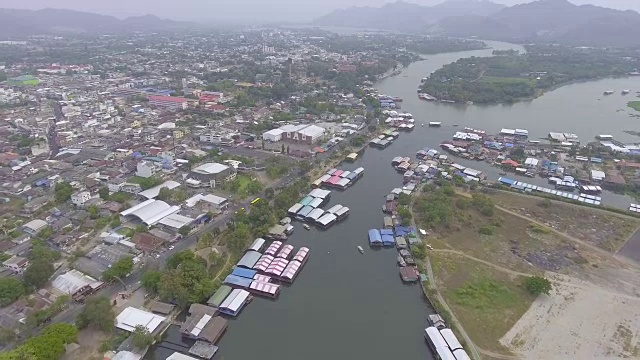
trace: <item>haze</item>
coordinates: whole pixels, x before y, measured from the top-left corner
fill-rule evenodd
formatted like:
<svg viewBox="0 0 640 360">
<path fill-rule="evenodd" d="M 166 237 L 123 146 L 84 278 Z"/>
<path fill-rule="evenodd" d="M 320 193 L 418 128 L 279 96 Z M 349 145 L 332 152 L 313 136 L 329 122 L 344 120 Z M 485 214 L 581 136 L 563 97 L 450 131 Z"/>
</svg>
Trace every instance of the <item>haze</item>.
<svg viewBox="0 0 640 360">
<path fill-rule="evenodd" d="M 337 8 L 342 8 L 350 6 L 378 6 L 390 1 L 378 0 L 235 0 L 231 1 L 213 0 L 185 0 L 179 1 L 157 0 L 120 0 L 98 1 L 76 0 L 58 0 L 54 2 L 50 0 L 0 0 L 0 8 L 38 9 L 50 7 L 70 9 L 123 17 L 150 14 L 170 19 L 199 21 L 212 20 L 268 22 L 306 22 Z M 630 9 L 640 11 L 640 0 L 569 0 L 576 4 L 591 4 L 625 10 Z M 426 5 L 432 5 L 442 2 L 442 0 L 415 0 L 410 2 Z M 510 5 L 525 2 L 520 0 L 494 0 L 495 2 Z"/>
</svg>

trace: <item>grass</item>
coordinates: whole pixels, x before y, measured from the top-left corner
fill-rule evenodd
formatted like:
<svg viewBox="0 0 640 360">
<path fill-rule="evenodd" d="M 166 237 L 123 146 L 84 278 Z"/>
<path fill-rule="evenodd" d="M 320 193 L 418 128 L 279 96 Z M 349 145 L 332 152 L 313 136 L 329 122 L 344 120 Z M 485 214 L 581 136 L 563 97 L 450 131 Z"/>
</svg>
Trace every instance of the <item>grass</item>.
<svg viewBox="0 0 640 360">
<path fill-rule="evenodd" d="M 533 80 L 528 78 L 506 77 L 483 76 L 480 81 L 497 85 L 512 85 L 522 83 L 522 84 L 531 85 L 533 84 Z"/>
<path fill-rule="evenodd" d="M 637 111 L 640 111 L 640 101 L 629 101 L 627 104 L 627 106 Z"/>
<path fill-rule="evenodd" d="M 523 278 L 519 277 L 513 278 L 506 274 L 481 264 L 454 255 L 436 254 L 432 259 L 436 280 L 441 293 L 472 340 L 481 348 L 499 353 L 508 354 L 508 350 L 499 343 L 499 339 L 514 325 L 529 308 L 535 298 L 529 294 L 522 285 Z"/>
</svg>

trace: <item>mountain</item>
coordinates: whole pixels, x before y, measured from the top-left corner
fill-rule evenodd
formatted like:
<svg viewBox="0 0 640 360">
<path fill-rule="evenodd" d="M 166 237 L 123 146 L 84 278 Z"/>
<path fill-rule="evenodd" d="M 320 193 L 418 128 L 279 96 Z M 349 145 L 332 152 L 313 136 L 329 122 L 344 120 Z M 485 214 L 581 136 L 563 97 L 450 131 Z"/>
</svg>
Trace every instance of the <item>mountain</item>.
<svg viewBox="0 0 640 360">
<path fill-rule="evenodd" d="M 474 36 L 491 39 L 508 40 L 556 42 L 585 45 L 612 46 L 621 46 L 640 45 L 640 14 L 633 11 L 623 11 L 590 5 L 577 6 L 566 0 L 539 0 L 533 2 L 507 7 L 485 17 L 467 16 L 441 19 L 437 24 L 431 27 L 431 31 L 440 32 L 453 36 Z"/>
<path fill-rule="evenodd" d="M 486 0 L 449 0 L 434 6 L 423 6 L 401 1 L 386 4 L 381 7 L 353 7 L 336 10 L 312 21 L 312 25 L 326 26 L 360 28 L 376 29 L 400 31 L 415 31 L 423 29 L 427 26 L 433 24 L 446 17 L 470 15 L 487 16 L 499 11 L 506 6 Z"/>
<path fill-rule="evenodd" d="M 77 11 L 47 8 L 49 9 L 35 10 L 0 9 L 0 37 L 7 36 L 17 36 L 39 34 L 89 33 L 123 33 L 137 31 L 154 31 L 169 30 L 187 27 L 190 23 L 186 23 L 160 19 L 151 15 L 132 17 L 122 20 L 109 16 Z"/>
</svg>

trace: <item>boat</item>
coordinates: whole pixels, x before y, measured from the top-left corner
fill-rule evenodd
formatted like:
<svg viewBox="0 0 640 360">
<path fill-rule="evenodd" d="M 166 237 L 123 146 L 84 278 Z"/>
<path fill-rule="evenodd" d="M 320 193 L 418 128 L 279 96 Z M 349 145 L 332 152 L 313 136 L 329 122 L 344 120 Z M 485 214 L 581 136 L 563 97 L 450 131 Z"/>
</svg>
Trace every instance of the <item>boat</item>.
<svg viewBox="0 0 640 360">
<path fill-rule="evenodd" d="M 441 122 L 429 122 L 429 126 L 432 127 L 439 127 L 441 126 Z"/>
<path fill-rule="evenodd" d="M 456 124 L 453 124 L 454 127 L 458 127 L 460 125 Z"/>
<path fill-rule="evenodd" d="M 400 266 L 403 267 L 407 266 L 407 265 L 405 261 L 402 257 L 403 256 L 398 256 L 397 261 Z"/>
<path fill-rule="evenodd" d="M 621 94 L 624 95 L 626 95 L 630 93 L 630 90 L 622 90 Z"/>
<path fill-rule="evenodd" d="M 310 226 L 307 224 L 303 224 L 303 228 L 307 230 L 310 230 Z"/>
<path fill-rule="evenodd" d="M 424 123 L 422 123 L 421 126 L 424 126 Z"/>
<path fill-rule="evenodd" d="M 614 91 L 612 90 L 607 90 L 606 92 L 605 90 L 603 94 L 606 95 L 610 95 L 614 93 Z"/>
<path fill-rule="evenodd" d="M 364 254 L 364 250 L 361 246 L 357 246 L 358 251 L 362 254 Z"/>
</svg>

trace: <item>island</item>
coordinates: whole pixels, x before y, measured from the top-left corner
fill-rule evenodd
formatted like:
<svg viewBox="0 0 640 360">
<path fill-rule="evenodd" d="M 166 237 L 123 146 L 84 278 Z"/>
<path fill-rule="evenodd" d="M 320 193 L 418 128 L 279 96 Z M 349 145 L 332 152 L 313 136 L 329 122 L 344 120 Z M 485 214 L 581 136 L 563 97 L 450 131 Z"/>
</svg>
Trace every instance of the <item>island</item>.
<svg viewBox="0 0 640 360">
<path fill-rule="evenodd" d="M 532 99 L 541 95 L 545 92 L 573 82 L 591 80 L 608 77 L 624 76 L 640 67 L 640 63 L 631 50 L 615 49 L 601 49 L 555 45 L 526 45 L 526 53 L 494 51 L 494 56 L 481 58 L 477 57 L 464 58 L 445 66 L 431 74 L 421 85 L 419 92 L 445 102 L 485 104 L 510 103 Z"/>
</svg>

